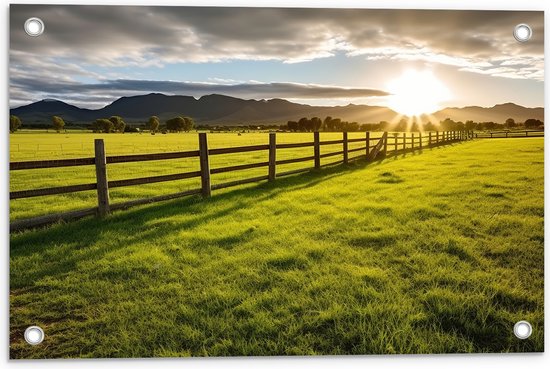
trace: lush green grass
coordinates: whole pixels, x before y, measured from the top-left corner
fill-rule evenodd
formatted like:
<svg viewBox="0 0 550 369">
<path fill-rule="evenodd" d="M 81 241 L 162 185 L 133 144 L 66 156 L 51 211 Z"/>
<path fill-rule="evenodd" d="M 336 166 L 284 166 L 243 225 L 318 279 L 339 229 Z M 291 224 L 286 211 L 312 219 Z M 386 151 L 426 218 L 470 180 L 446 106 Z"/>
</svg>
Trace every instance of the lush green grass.
<svg viewBox="0 0 550 369">
<path fill-rule="evenodd" d="M 477 140 L 400 156 L 369 165 L 340 166 L 259 185 L 218 192 L 211 199 L 187 198 L 116 213 L 103 220 L 89 219 L 10 236 L 11 350 L 12 358 L 266 355 L 543 351 L 543 138 Z M 44 343 L 32 348 L 21 339 L 25 327 L 35 324 L 44 327 L 47 337 Z M 534 324 L 533 336 L 523 341 L 513 337 L 513 323 L 524 318 Z"/>
<path fill-rule="evenodd" d="M 46 160 L 68 158 L 93 157 L 94 138 L 104 138 L 107 155 L 113 155 L 194 150 L 198 149 L 198 133 L 156 135 L 144 134 L 107 134 L 73 133 L 68 134 L 19 132 L 10 136 L 10 161 Z M 95 168 L 91 166 L 14 171 L 10 173 L 10 191 L 16 191 L 76 184 L 95 183 Z M 58 212 L 87 208 L 98 205 L 95 191 L 13 200 L 10 204 L 10 219 L 14 220 Z M 112 164 L 108 166 L 108 179 L 113 180 L 172 174 L 199 170 L 199 158 L 185 158 L 186 159 Z M 111 189 L 110 196 L 113 203 L 200 188 L 200 178 Z M 268 143 L 268 133 L 208 133 L 209 148 L 218 148 L 264 144 Z M 252 152 L 210 156 L 211 168 L 268 161 L 268 151 Z M 267 167 L 213 175 L 212 184 L 267 174 Z M 313 133 L 278 133 L 277 138 L 278 143 L 313 142 Z M 278 150 L 277 160 L 313 156 L 313 147 Z M 278 171 L 285 171 L 313 166 L 313 161 L 279 166 Z M 322 141 L 342 139 L 342 133 L 321 133 Z M 341 145 L 322 146 L 322 153 L 342 151 Z M 322 158 L 322 164 L 338 161 L 341 157 Z M 363 141 L 349 144 L 350 149 L 366 146 Z M 364 138 L 366 133 L 350 133 L 349 138 Z M 363 154 L 363 152 L 353 152 L 349 157 Z M 376 131 L 371 137 L 382 135 Z"/>
</svg>

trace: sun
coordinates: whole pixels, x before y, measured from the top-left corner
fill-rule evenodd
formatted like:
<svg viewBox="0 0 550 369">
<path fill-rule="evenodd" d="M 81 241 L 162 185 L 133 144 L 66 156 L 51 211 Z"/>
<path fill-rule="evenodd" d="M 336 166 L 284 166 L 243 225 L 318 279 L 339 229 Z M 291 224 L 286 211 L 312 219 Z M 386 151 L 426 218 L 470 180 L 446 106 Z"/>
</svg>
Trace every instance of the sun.
<svg viewBox="0 0 550 369">
<path fill-rule="evenodd" d="M 422 71 L 412 70 L 408 70 L 396 79 L 390 81 L 387 85 L 387 89 L 391 94 L 388 99 L 388 106 L 392 109 L 399 113 L 410 117 L 433 113 L 441 108 L 440 104 L 450 98 L 450 92 L 446 86 L 430 71 L 426 70 Z"/>
</svg>

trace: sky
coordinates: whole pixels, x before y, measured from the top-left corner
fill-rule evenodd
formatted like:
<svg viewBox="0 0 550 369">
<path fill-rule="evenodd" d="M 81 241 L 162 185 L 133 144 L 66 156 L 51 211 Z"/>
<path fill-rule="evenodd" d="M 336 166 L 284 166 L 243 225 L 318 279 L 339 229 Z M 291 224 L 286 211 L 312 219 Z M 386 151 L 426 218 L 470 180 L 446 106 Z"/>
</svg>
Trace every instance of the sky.
<svg viewBox="0 0 550 369">
<path fill-rule="evenodd" d="M 45 99 L 57 99 L 85 108 L 100 108 L 123 96 L 141 95 L 153 92 L 177 95 L 201 96 L 216 93 L 250 99 L 284 98 L 291 101 L 313 105 L 345 105 L 350 104 L 389 105 L 396 93 L 393 88 L 405 75 L 430 76 L 446 88 L 445 95 L 433 88 L 434 84 L 420 79 L 408 93 L 437 102 L 438 107 L 487 106 L 509 102 L 529 107 L 544 106 L 544 89 L 543 12 L 435 10 L 234 8 L 38 5 L 10 5 L 10 108 Z M 45 23 L 45 32 L 37 37 L 27 36 L 22 25 L 30 17 L 39 17 Z M 518 23 L 528 23 L 534 32 L 531 41 L 518 43 L 511 34 Z"/>
</svg>

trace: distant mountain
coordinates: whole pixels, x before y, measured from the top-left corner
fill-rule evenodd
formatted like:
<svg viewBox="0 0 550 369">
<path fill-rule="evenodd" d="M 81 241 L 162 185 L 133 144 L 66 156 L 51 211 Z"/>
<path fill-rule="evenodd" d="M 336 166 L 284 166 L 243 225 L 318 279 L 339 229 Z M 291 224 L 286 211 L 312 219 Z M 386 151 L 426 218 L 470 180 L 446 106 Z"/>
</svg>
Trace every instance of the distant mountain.
<svg viewBox="0 0 550 369">
<path fill-rule="evenodd" d="M 504 123 L 508 118 L 512 118 L 517 122 L 523 122 L 528 119 L 532 118 L 544 121 L 544 108 L 540 107 L 536 108 L 528 108 L 511 103 L 507 103 L 503 104 L 499 104 L 489 108 L 475 106 L 471 106 L 460 108 L 446 108 L 431 114 L 438 120 L 443 120 L 447 118 L 450 118 L 456 121 L 463 121 L 472 120 L 476 122 L 489 122 Z"/>
<path fill-rule="evenodd" d="M 150 116 L 157 115 L 163 120 L 179 115 L 190 116 L 199 124 L 220 125 L 283 124 L 290 120 L 316 116 L 323 118 L 327 116 L 337 117 L 346 121 L 362 123 L 377 123 L 381 121 L 390 121 L 399 115 L 388 107 L 350 104 L 345 106 L 315 106 L 293 103 L 283 99 L 249 100 L 215 94 L 203 96 L 198 99 L 191 96 L 172 96 L 156 93 L 120 98 L 100 109 L 84 109 L 56 100 L 48 99 L 9 110 L 11 114 L 19 116 L 24 123 L 50 125 L 52 115 L 59 115 L 67 122 L 78 124 L 87 124 L 96 119 L 117 115 L 121 116 L 129 123 L 146 122 Z M 492 121 L 500 123 L 511 117 L 522 122 L 529 118 L 544 119 L 543 108 L 527 108 L 509 103 L 487 108 L 477 107 L 447 108 L 432 114 L 439 120 L 450 118 L 456 121 Z"/>
<path fill-rule="evenodd" d="M 93 110 L 79 108 L 61 101 L 52 99 L 45 99 L 28 105 L 13 109 L 10 109 L 10 113 L 19 116 L 24 122 L 33 123 L 41 123 L 50 124 L 52 115 L 58 115 L 68 120 L 76 120 L 80 117 L 87 117 L 93 115 Z"/>
</svg>

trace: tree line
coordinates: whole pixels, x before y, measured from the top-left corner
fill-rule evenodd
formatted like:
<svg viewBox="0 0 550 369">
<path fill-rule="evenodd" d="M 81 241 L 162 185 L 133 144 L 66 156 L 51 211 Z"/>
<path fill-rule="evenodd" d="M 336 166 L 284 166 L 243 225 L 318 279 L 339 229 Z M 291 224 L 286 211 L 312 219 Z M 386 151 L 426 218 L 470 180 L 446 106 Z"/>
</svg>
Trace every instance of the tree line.
<svg viewBox="0 0 550 369">
<path fill-rule="evenodd" d="M 145 126 L 153 134 L 159 131 L 163 133 L 172 132 L 190 131 L 194 128 L 195 124 L 193 119 L 189 117 L 183 117 L 179 116 L 166 120 L 163 127 L 160 120 L 157 116 L 151 116 Z M 128 126 L 120 116 L 112 116 L 109 118 L 98 118 L 87 127 L 96 133 L 109 133 L 140 132 L 137 128 Z M 57 132 L 61 132 L 65 126 L 65 121 L 60 116 L 52 116 L 51 120 L 53 129 Z M 10 115 L 10 133 L 16 132 L 23 124 L 20 118 L 14 115 Z"/>
<path fill-rule="evenodd" d="M 417 132 L 421 130 L 426 131 L 473 130 L 477 131 L 520 128 L 531 129 L 544 127 L 544 122 L 537 119 L 528 119 L 523 122 L 517 122 L 512 118 L 508 118 L 504 124 L 493 122 L 476 122 L 469 120 L 465 122 L 457 121 L 447 118 L 436 124 L 430 122 L 422 123 L 422 127 L 415 121 L 411 123 L 404 119 L 392 124 L 386 121 L 375 123 L 360 124 L 356 122 L 348 122 L 341 119 L 328 116 L 323 121 L 318 117 L 309 118 L 304 117 L 296 121 L 288 121 L 286 125 L 281 125 L 280 129 L 296 132 L 331 131 L 345 131 L 349 132 L 360 131 L 408 131 Z M 176 116 L 167 120 L 162 124 L 158 116 L 150 116 L 145 126 L 152 134 L 159 133 L 190 131 L 196 126 L 193 119 L 189 117 Z M 87 127 L 94 132 L 110 133 L 139 132 L 138 128 L 127 125 L 121 116 L 113 116 L 109 118 L 98 118 Z M 60 132 L 65 128 L 65 121 L 60 116 L 51 116 L 52 126 L 55 131 Z M 23 124 L 18 116 L 10 115 L 10 132 L 16 132 Z M 259 129 L 265 126 L 259 127 L 253 126 L 243 126 L 249 129 Z M 279 126 L 271 125 L 266 127 L 273 128 Z M 210 128 L 206 125 L 201 128 Z M 225 130 L 230 129 L 225 126 Z"/>
<path fill-rule="evenodd" d="M 517 122 L 512 118 L 508 118 L 504 124 L 493 122 L 476 122 L 469 120 L 465 122 L 457 121 L 447 118 L 436 124 L 432 122 L 428 122 L 420 124 L 416 121 L 412 122 L 402 118 L 398 123 L 392 123 L 385 121 L 381 121 L 378 123 L 359 124 L 358 122 L 348 122 L 341 119 L 328 116 L 323 120 L 317 117 L 310 118 L 304 117 L 296 121 L 288 121 L 286 126 L 281 127 L 290 131 L 295 132 L 332 131 L 340 132 L 345 131 L 349 132 L 358 131 L 407 131 L 418 132 L 422 129 L 424 131 L 476 130 L 481 131 L 486 130 L 505 129 L 521 127 L 528 128 L 540 128 L 544 126 L 543 122 L 537 119 L 528 119 L 523 122 Z"/>
</svg>

